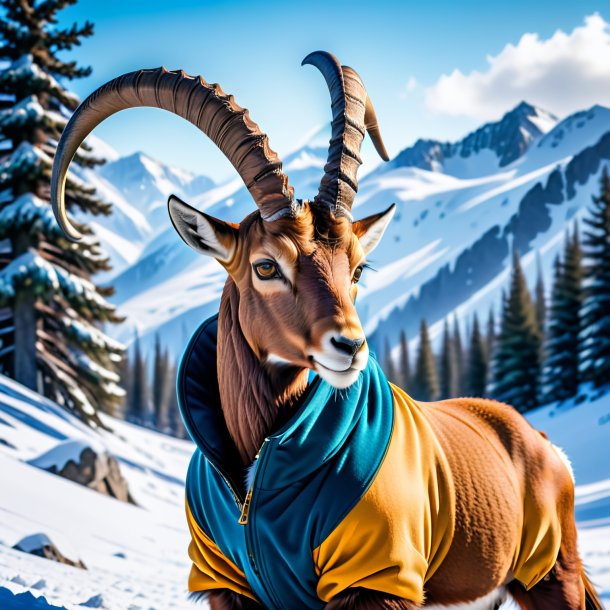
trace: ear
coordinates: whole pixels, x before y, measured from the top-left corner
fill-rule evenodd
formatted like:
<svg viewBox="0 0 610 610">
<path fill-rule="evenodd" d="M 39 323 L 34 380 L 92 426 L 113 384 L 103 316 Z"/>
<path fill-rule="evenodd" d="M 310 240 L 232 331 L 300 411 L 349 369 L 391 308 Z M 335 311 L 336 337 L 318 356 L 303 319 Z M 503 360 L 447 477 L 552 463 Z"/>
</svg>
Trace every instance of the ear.
<svg viewBox="0 0 610 610">
<path fill-rule="evenodd" d="M 225 264 L 230 262 L 236 249 L 238 230 L 238 225 L 222 221 L 195 209 L 172 194 L 168 201 L 168 210 L 173 226 L 185 243 L 198 252 L 214 257 Z"/>
<path fill-rule="evenodd" d="M 396 204 L 392 204 L 386 211 L 376 214 L 354 222 L 352 227 L 353 231 L 359 239 L 361 245 L 366 255 L 375 249 L 389 224 L 396 210 Z"/>
</svg>

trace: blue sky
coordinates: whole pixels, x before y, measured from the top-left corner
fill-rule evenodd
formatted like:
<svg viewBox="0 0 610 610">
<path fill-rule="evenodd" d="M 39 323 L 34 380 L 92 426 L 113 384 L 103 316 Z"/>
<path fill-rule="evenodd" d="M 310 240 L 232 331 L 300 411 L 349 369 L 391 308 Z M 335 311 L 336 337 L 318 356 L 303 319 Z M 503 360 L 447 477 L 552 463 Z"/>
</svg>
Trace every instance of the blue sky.
<svg viewBox="0 0 610 610">
<path fill-rule="evenodd" d="M 605 68 L 592 65 L 591 57 L 597 57 L 601 66 L 610 66 L 610 11 L 603 2 L 578 1 L 516 0 L 509 2 L 436 1 L 422 2 L 361 1 L 319 2 L 214 2 L 139 0 L 84 0 L 61 12 L 60 24 L 89 19 L 95 24 L 95 34 L 69 55 L 94 69 L 92 76 L 70 85 L 82 97 L 104 82 L 126 71 L 163 65 L 202 75 L 210 82 L 217 82 L 240 103 L 269 135 L 272 147 L 282 154 L 296 147 L 312 129 L 330 120 L 329 95 L 321 76 L 312 66 L 300 67 L 302 58 L 315 49 L 329 50 L 360 73 L 375 106 L 389 154 L 393 155 L 420 137 L 454 139 L 486 120 L 497 118 L 523 97 L 562 116 L 595 103 L 610 103 Z M 110 118 L 95 132 L 123 155 L 141 150 L 162 161 L 222 180 L 233 175 L 231 166 L 211 144 L 188 123 L 161 111 L 138 108 Z M 365 159 L 373 159 L 372 146 L 365 146 Z"/>
</svg>

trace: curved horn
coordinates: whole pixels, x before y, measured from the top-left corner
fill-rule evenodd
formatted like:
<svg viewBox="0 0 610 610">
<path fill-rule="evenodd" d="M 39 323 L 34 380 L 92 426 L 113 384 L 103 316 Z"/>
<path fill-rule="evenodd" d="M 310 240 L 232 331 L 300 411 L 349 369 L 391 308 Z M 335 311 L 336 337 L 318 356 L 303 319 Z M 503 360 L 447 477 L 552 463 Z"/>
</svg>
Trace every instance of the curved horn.
<svg viewBox="0 0 610 610">
<path fill-rule="evenodd" d="M 360 149 L 366 130 L 369 134 L 379 155 L 387 162 L 389 159 L 381 137 L 374 109 L 359 75 L 350 67 L 341 65 L 335 56 L 327 52 L 317 51 L 309 55 L 303 60 L 302 65 L 311 64 L 318 68 L 325 78 L 331 95 L 332 123 L 332 130 L 324 176 L 321 181 L 318 193 L 314 199 L 315 203 L 329 208 L 336 216 L 345 215 L 351 218 L 351 209 L 357 189 L 357 171 L 362 162 L 360 156 Z"/>
<path fill-rule="evenodd" d="M 110 81 L 96 90 L 75 111 L 63 132 L 58 145 L 54 161 L 51 186 L 52 207 L 57 220 L 68 237 L 73 240 L 81 239 L 81 235 L 66 217 L 65 184 L 69 165 L 79 146 L 92 130 L 106 118 L 124 109 L 146 106 L 164 109 L 184 118 L 196 126 L 216 144 L 237 170 L 265 219 L 273 219 L 296 211 L 296 204 L 278 155 L 269 148 L 268 138 L 249 117 L 248 111 L 235 103 L 233 96 L 225 94 L 218 84 L 209 84 L 201 77 L 192 77 L 181 71 L 169 71 L 163 68 L 128 73 Z"/>
</svg>

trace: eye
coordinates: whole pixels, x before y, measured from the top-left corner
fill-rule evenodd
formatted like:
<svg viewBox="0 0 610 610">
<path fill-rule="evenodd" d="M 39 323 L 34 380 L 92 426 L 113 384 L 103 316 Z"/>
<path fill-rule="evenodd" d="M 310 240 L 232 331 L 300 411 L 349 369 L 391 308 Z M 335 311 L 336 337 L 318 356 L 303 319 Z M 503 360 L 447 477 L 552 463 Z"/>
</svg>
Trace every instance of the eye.
<svg viewBox="0 0 610 610">
<path fill-rule="evenodd" d="M 263 280 L 267 280 L 283 278 L 276 263 L 270 260 L 263 260 L 254 263 L 253 266 L 255 272 L 259 279 Z"/>
<path fill-rule="evenodd" d="M 353 284 L 358 283 L 359 279 L 361 278 L 364 267 L 362 264 L 355 269 L 352 279 Z"/>
</svg>

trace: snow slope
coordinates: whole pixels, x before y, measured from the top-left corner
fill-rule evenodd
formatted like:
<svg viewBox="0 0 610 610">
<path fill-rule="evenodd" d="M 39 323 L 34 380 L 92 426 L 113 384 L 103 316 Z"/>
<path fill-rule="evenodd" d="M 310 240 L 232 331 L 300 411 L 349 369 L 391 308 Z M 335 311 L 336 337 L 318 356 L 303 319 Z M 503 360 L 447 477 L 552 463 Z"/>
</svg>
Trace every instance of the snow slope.
<svg viewBox="0 0 610 610">
<path fill-rule="evenodd" d="M 194 446 L 108 417 L 104 419 L 114 432 L 92 431 L 51 402 L 0 375 L 0 565 L 0 609 L 53 607 L 74 610 L 87 606 L 118 610 L 170 609 L 183 610 L 193 607 L 184 597 L 189 564 L 187 553 L 188 536 L 184 513 L 184 476 Z M 591 577 L 602 592 L 607 606 L 610 599 L 610 393 L 600 396 L 584 391 L 585 400 L 577 405 L 573 402 L 541 408 L 529 417 L 532 423 L 566 451 L 572 462 L 577 482 L 577 515 L 581 551 Z M 37 455 L 53 455 L 60 461 L 76 447 L 92 446 L 104 447 L 117 457 L 138 506 L 122 503 L 35 467 Z M 26 536 L 48 536 L 69 559 L 82 559 L 88 570 L 73 568 L 10 548 Z M 515 607 L 507 604 L 503 610 Z"/>
<path fill-rule="evenodd" d="M 13 607 L 3 603 L 2 586 L 16 594 L 28 590 L 59 607 L 73 609 L 100 594 L 104 607 L 111 610 L 166 609 L 186 610 L 193 607 L 186 599 L 186 583 L 190 565 L 187 554 L 188 532 L 184 515 L 184 478 L 194 445 L 110 418 L 104 420 L 115 432 L 92 431 L 55 404 L 0 375 L 0 582 L 0 608 Z M 60 461 L 76 447 L 103 447 L 117 457 L 137 506 L 117 501 L 35 467 L 38 456 L 51 456 Z M 49 537 L 69 559 L 82 559 L 88 570 L 81 570 L 10 549 L 23 537 L 41 533 Z"/>
</svg>

